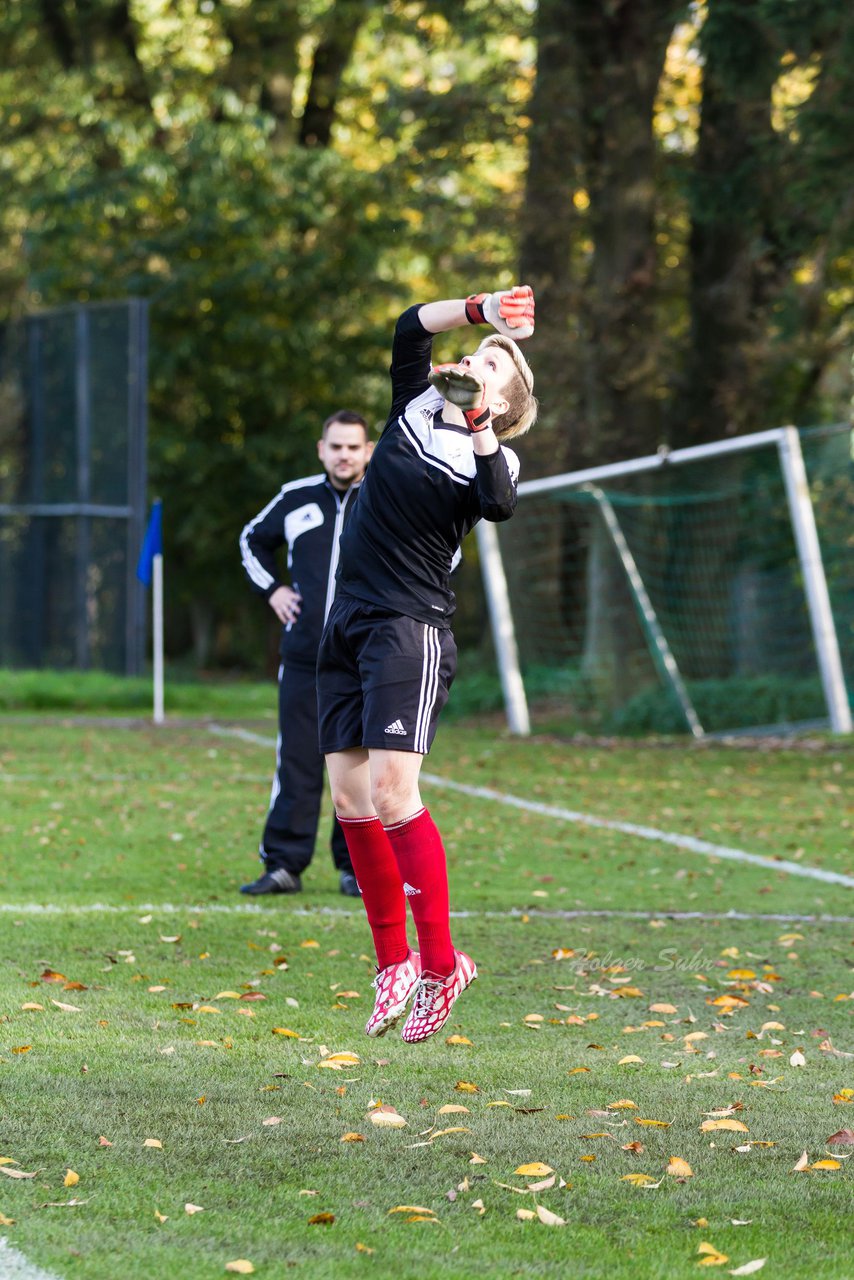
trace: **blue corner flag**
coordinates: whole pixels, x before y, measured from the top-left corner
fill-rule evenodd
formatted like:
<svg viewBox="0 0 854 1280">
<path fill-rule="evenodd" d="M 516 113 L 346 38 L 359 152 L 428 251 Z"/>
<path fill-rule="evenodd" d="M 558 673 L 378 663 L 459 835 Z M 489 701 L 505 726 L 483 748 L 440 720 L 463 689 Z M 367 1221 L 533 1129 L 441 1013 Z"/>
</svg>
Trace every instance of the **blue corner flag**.
<svg viewBox="0 0 854 1280">
<path fill-rule="evenodd" d="M 152 506 L 151 512 L 136 570 L 136 577 L 147 586 L 152 586 L 152 573 L 154 557 L 163 554 L 162 525 L 162 500 L 155 500 Z"/>
</svg>

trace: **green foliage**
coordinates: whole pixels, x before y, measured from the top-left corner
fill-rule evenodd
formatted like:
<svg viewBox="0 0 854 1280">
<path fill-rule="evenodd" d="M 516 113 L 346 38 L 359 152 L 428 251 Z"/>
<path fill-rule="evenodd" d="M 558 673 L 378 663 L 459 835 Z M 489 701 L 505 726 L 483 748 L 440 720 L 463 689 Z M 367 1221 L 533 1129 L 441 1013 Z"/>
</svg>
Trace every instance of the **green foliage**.
<svg viewBox="0 0 854 1280">
<path fill-rule="evenodd" d="M 711 733 L 733 729 L 744 730 L 745 726 L 790 726 L 827 718 L 820 679 L 788 679 L 781 677 L 762 677 L 688 681 L 688 692 L 704 730 Z M 608 731 L 623 735 L 664 734 L 683 734 L 688 732 L 684 715 L 674 694 L 658 685 L 650 687 L 638 694 L 610 717 Z"/>
</svg>

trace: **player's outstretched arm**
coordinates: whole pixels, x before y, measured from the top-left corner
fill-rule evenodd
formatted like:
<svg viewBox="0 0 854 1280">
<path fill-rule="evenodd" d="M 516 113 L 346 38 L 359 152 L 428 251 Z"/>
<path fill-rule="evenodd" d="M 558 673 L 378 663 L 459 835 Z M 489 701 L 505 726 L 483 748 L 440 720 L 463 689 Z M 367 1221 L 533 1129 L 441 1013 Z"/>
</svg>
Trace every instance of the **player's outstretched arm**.
<svg viewBox="0 0 854 1280">
<path fill-rule="evenodd" d="M 471 295 L 468 299 L 448 300 L 426 304 L 419 309 L 418 318 L 425 329 L 431 333 L 440 333 L 469 324 L 488 324 L 503 335 L 519 340 L 530 337 L 534 330 L 535 305 L 533 291 L 529 286 L 519 285 L 509 290 Z"/>
</svg>

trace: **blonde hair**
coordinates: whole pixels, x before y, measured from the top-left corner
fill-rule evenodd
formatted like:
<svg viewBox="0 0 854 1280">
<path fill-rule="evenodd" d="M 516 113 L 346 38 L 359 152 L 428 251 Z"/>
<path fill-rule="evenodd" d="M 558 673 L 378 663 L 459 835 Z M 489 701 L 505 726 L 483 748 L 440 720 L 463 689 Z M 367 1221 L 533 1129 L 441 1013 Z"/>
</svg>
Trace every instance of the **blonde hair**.
<svg viewBox="0 0 854 1280">
<path fill-rule="evenodd" d="M 514 371 L 503 390 L 503 395 L 508 401 L 508 408 L 504 413 L 493 418 L 492 425 L 498 440 L 510 440 L 527 432 L 536 420 L 538 403 L 533 393 L 533 372 L 516 342 L 501 334 L 493 333 L 482 340 L 477 350 L 482 351 L 490 347 L 496 347 L 509 354 L 514 366 Z"/>
</svg>

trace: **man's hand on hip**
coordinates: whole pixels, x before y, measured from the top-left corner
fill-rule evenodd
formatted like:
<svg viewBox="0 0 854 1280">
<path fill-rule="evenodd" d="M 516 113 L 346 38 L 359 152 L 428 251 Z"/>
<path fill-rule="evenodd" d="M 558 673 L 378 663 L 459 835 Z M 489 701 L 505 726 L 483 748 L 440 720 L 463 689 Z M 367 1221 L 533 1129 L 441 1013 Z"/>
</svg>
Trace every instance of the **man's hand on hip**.
<svg viewBox="0 0 854 1280">
<path fill-rule="evenodd" d="M 291 588 L 283 585 L 277 588 L 268 598 L 268 603 L 284 626 L 296 621 L 300 613 L 301 605 L 301 596 Z"/>
</svg>

